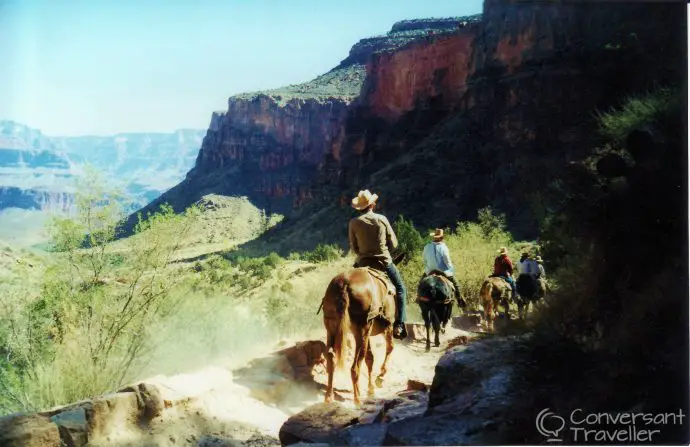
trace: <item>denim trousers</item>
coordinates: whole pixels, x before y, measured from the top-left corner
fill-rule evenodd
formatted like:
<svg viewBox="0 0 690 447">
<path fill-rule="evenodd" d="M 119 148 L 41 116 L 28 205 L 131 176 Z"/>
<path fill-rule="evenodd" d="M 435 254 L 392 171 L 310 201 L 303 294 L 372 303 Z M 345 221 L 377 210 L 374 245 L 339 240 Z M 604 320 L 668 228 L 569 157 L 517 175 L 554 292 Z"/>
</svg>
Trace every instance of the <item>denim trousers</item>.
<svg viewBox="0 0 690 447">
<path fill-rule="evenodd" d="M 400 273 L 395 264 L 391 263 L 386 266 L 385 272 L 388 276 L 396 288 L 396 299 L 397 303 L 396 310 L 396 321 L 402 322 L 406 322 L 406 304 L 407 292 L 402 280 Z"/>
</svg>

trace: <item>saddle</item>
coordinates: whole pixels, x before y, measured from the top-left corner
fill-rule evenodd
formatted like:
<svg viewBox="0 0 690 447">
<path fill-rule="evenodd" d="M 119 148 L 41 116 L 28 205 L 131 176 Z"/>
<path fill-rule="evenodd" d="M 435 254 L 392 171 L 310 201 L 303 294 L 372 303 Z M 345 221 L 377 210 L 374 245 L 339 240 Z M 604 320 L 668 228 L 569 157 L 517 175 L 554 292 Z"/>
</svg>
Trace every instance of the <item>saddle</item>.
<svg viewBox="0 0 690 447">
<path fill-rule="evenodd" d="M 382 302 L 372 303 L 367 319 L 368 321 L 378 317 L 390 323 L 394 322 L 395 314 L 395 304 L 392 309 L 388 308 L 387 304 L 390 300 L 383 300 Z M 385 273 L 371 267 L 361 267 L 366 269 L 371 276 L 382 283 L 387 295 L 391 295 L 395 296 L 396 288 Z"/>
<path fill-rule="evenodd" d="M 451 280 L 442 272 L 437 270 L 432 270 L 429 274 L 422 277 L 423 278 L 427 276 L 433 276 L 437 277 L 443 281 L 448 287 L 451 292 L 447 298 L 442 304 L 447 304 L 452 302 L 452 298 L 455 294 L 456 290 L 455 286 Z M 425 297 L 417 297 L 417 301 L 429 301 L 429 298 Z"/>
</svg>

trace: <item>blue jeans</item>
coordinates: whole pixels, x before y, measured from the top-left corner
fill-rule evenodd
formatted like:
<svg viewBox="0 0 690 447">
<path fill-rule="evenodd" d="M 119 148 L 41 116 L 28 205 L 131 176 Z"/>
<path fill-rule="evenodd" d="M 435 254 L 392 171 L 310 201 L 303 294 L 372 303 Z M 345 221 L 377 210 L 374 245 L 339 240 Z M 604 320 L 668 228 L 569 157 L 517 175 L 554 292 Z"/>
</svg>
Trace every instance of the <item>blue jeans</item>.
<svg viewBox="0 0 690 447">
<path fill-rule="evenodd" d="M 395 264 L 391 263 L 386 266 L 385 272 L 388 276 L 396 288 L 396 299 L 397 303 L 396 310 L 396 322 L 400 322 L 404 323 L 406 320 L 406 299 L 407 293 L 401 277 L 400 273 Z"/>
</svg>

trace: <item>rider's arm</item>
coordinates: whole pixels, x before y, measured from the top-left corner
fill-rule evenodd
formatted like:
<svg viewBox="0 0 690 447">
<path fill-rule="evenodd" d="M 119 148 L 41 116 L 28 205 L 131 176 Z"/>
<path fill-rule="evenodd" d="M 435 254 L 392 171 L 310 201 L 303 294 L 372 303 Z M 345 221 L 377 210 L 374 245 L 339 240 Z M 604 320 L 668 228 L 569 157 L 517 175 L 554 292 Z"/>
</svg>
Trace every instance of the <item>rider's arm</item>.
<svg viewBox="0 0 690 447">
<path fill-rule="evenodd" d="M 353 224 L 354 222 L 352 219 L 349 223 L 349 227 L 348 231 L 349 235 L 349 242 L 350 250 L 355 254 L 359 254 L 359 251 Z"/>
<path fill-rule="evenodd" d="M 389 250 L 393 250 L 397 248 L 398 244 L 398 240 L 388 220 L 385 216 L 382 216 L 382 220 L 385 226 L 386 230 L 386 243 Z"/>
<path fill-rule="evenodd" d="M 447 267 L 448 265 L 448 270 L 447 270 L 443 273 L 453 275 L 454 273 L 454 269 L 452 261 L 450 255 L 448 247 L 444 244 L 443 243 L 441 253 L 442 259 Z"/>
</svg>

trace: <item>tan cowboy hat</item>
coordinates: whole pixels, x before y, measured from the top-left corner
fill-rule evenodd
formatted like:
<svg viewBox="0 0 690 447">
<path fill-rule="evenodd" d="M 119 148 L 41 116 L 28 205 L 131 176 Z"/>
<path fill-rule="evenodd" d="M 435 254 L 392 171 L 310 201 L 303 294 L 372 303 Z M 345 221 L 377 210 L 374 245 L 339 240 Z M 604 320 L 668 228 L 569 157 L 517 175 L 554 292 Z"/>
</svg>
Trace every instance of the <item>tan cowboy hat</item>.
<svg viewBox="0 0 690 447">
<path fill-rule="evenodd" d="M 444 237 L 444 233 L 443 229 L 436 228 L 433 233 L 428 234 L 434 239 L 441 239 Z"/>
<path fill-rule="evenodd" d="M 543 261 L 541 257 L 542 256 L 536 256 L 535 261 L 538 263 L 543 263 Z"/>
<path fill-rule="evenodd" d="M 376 202 L 379 196 L 377 194 L 373 194 L 368 190 L 363 190 L 358 193 L 357 197 L 352 199 L 352 205 L 354 209 L 361 210 L 365 209 L 372 204 Z"/>
<path fill-rule="evenodd" d="M 506 247 L 501 247 L 498 251 L 499 254 L 503 255 L 507 255 L 508 253 L 508 251 Z"/>
</svg>

